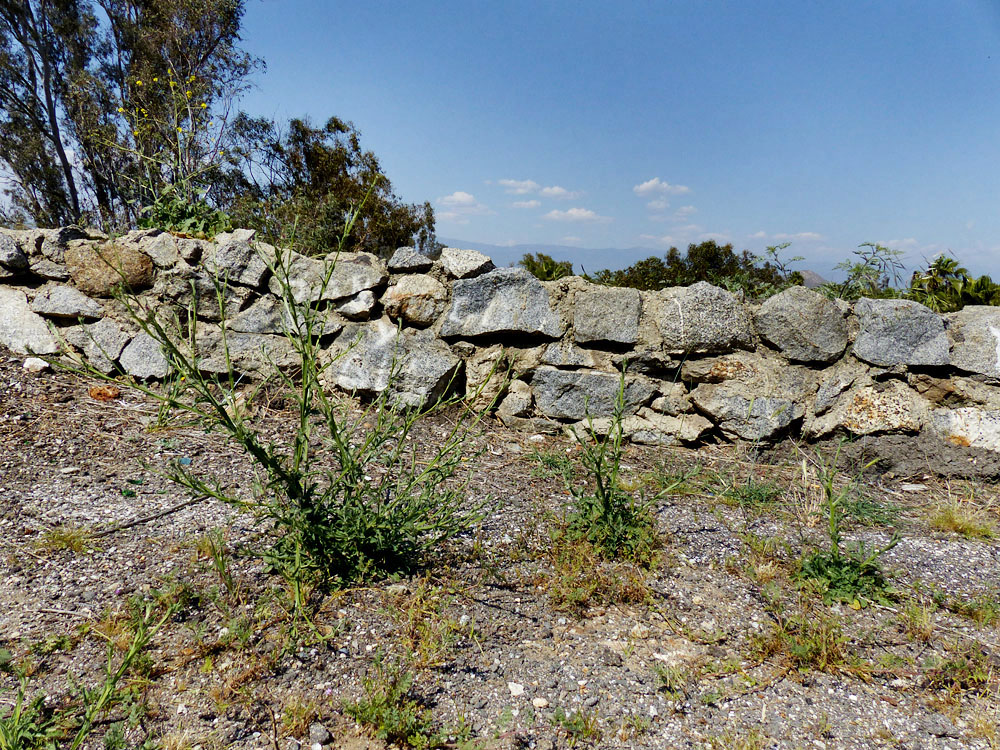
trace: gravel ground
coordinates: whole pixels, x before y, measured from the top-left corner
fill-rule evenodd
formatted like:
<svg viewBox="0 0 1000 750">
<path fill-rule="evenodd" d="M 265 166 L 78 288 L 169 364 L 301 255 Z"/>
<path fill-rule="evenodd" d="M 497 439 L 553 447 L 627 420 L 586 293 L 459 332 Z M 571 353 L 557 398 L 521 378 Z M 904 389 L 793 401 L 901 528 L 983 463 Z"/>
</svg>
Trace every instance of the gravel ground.
<svg viewBox="0 0 1000 750">
<path fill-rule="evenodd" d="M 44 694 L 50 710 L 74 711 L 81 689 L 102 681 L 110 641 L 115 664 L 129 644 L 136 602 L 178 606 L 119 684 L 123 694 L 96 722 L 86 747 L 136 747 L 149 740 L 164 748 L 382 748 L 376 726 L 358 724 L 344 709 L 398 669 L 414 678 L 405 698 L 442 731 L 442 747 L 495 748 L 997 748 L 1000 606 L 1000 503 L 996 486 L 924 476 L 866 476 L 844 537 L 846 545 L 886 546 L 896 532 L 900 541 L 880 558 L 893 589 L 882 603 L 824 603 L 819 593 L 793 576 L 803 554 L 828 545 L 817 510 L 817 479 L 793 447 L 763 457 L 743 446 L 712 445 L 698 450 L 628 448 L 622 475 L 637 491 L 653 492 L 680 475 L 688 479 L 654 506 L 665 547 L 652 570 L 600 560 L 585 549 L 552 541 L 569 499 L 559 467 L 576 466 L 573 482 L 583 482 L 575 446 L 565 438 L 513 432 L 491 422 L 472 438 L 468 449 L 469 505 L 488 499 L 490 511 L 480 526 L 430 559 L 419 575 L 329 594 L 306 623 L 288 615 L 288 587 L 260 561 L 270 537 L 251 515 L 211 499 L 186 505 L 191 496 L 156 473 L 177 457 L 230 487 L 250 488 L 254 471 L 238 448 L 217 434 L 159 419 L 156 403 L 126 390 L 106 401 L 95 383 L 61 373 L 27 374 L 18 359 L 5 357 L 0 366 L 0 646 L 13 658 L 0 675 L 0 717 L 11 710 L 19 688 L 13 668 L 30 673 L 29 695 Z M 278 393 L 255 406 L 254 424 L 268 440 L 287 441 L 294 416 Z M 456 416 L 444 413 L 421 423 L 415 438 L 422 447 L 436 446 Z M 209 540 L 214 538 L 226 571 L 220 576 Z M 758 503 L 748 493 L 773 486 Z"/>
</svg>

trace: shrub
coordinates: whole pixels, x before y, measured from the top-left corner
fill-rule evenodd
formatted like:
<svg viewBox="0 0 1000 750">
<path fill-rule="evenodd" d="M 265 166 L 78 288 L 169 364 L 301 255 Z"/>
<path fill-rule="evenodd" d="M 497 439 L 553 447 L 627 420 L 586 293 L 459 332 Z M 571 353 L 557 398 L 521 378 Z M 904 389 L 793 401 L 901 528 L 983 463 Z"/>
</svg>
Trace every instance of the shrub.
<svg viewBox="0 0 1000 750">
<path fill-rule="evenodd" d="M 536 254 L 526 253 L 517 264 L 524 268 L 537 278 L 543 281 L 550 281 L 559 279 L 573 274 L 573 264 L 569 261 L 557 261 L 547 254 L 540 252 Z"/>
</svg>

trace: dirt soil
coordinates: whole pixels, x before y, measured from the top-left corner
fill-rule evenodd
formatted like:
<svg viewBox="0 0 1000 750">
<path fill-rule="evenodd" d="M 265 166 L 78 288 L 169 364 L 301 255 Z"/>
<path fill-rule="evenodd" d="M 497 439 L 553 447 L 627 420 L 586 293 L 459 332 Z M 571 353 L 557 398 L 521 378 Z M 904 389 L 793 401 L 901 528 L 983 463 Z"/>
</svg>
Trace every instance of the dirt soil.
<svg viewBox="0 0 1000 750">
<path fill-rule="evenodd" d="M 878 549 L 899 541 L 877 560 L 889 581 L 882 600 L 824 601 L 819 586 L 797 575 L 803 556 L 830 546 L 814 451 L 793 445 L 765 455 L 744 446 L 711 446 L 697 450 L 629 447 L 623 461 L 623 484 L 640 495 L 671 488 L 654 506 L 665 547 L 652 570 L 601 560 L 585 547 L 553 541 L 570 499 L 562 473 L 582 485 L 578 447 L 565 438 L 517 433 L 489 421 L 468 445 L 469 504 L 489 500 L 490 513 L 478 528 L 442 549 L 418 575 L 328 594 L 306 622 L 291 615 L 289 586 L 266 569 L 260 555 L 270 542 L 269 530 L 248 513 L 214 500 L 198 501 L 156 473 L 177 457 L 230 488 L 249 489 L 254 472 L 244 453 L 225 438 L 159 413 L 156 402 L 128 390 L 104 401 L 96 383 L 59 372 L 29 374 L 5 352 L 0 368 L 0 717 L 10 714 L 18 697 L 18 672 L 28 674 L 27 696 L 45 695 L 45 710 L 65 718 L 81 712 L 81 689 L 101 685 L 109 659 L 117 666 L 134 637 L 137 613 L 174 611 L 120 680 L 107 711 L 101 713 L 83 747 L 242 748 L 381 748 L 388 718 L 358 724 L 346 708 L 375 694 L 396 669 L 413 680 L 394 707 L 414 710 L 439 733 L 434 746 L 474 748 L 995 748 L 1000 746 L 1000 493 L 992 483 L 939 479 L 921 465 L 864 477 L 852 498 L 841 547 Z M 268 440 L 287 441 L 294 415 L 280 393 L 251 407 L 255 426 Z M 420 425 L 417 440 L 433 447 L 456 416 L 445 412 Z M 841 489 L 852 479 L 846 462 L 835 483 Z"/>
</svg>

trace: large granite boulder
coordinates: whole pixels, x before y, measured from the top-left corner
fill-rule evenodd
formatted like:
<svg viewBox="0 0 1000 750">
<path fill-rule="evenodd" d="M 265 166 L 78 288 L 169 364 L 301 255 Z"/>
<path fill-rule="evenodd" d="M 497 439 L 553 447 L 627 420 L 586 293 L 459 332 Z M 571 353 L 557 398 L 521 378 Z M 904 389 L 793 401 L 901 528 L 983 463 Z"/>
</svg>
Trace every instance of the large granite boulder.
<svg viewBox="0 0 1000 750">
<path fill-rule="evenodd" d="M 153 263 L 149 256 L 135 249 L 122 245 L 107 243 L 98 245 L 91 243 L 71 243 L 66 249 L 64 255 L 66 267 L 76 286 L 79 290 L 90 296 L 110 296 L 115 288 L 122 285 L 133 291 L 149 287 L 153 280 Z"/>
<path fill-rule="evenodd" d="M 126 373 L 136 378 L 144 380 L 153 378 L 162 379 L 168 376 L 170 372 L 170 366 L 159 342 L 146 333 L 142 331 L 130 341 L 122 350 L 119 361 Z"/>
<path fill-rule="evenodd" d="M 848 343 L 848 331 L 845 319 L 835 302 L 805 287 L 794 286 L 765 300 L 755 314 L 756 327 L 762 338 L 789 359 L 808 362 L 831 362 L 842 354 Z"/>
<path fill-rule="evenodd" d="M 951 347 L 950 361 L 954 367 L 970 372 L 981 374 L 1000 379 L 1000 308 L 992 306 L 967 306 L 961 310 L 946 316 Z"/>
<path fill-rule="evenodd" d="M 810 438 L 822 437 L 834 432 L 843 431 L 857 435 L 865 435 L 888 432 L 918 432 L 927 420 L 930 405 L 927 400 L 899 380 L 890 380 L 853 387 L 835 397 L 832 404 L 821 414 L 807 415 L 803 425 L 803 434 Z"/>
<path fill-rule="evenodd" d="M 111 318 L 103 318 L 95 323 L 72 327 L 66 330 L 66 337 L 69 343 L 82 351 L 88 364 L 104 374 L 111 374 L 123 350 L 133 337 Z"/>
<path fill-rule="evenodd" d="M 631 288 L 589 286 L 584 289 L 577 290 L 574 297 L 573 312 L 573 338 L 576 343 L 607 343 L 631 345 L 637 343 L 641 303 L 639 291 Z"/>
<path fill-rule="evenodd" d="M 338 333 L 344 328 L 344 319 L 333 310 L 309 310 L 303 307 L 297 307 L 297 320 L 282 301 L 271 295 L 264 295 L 248 307 L 234 315 L 227 323 L 229 330 L 241 333 L 260 334 L 277 334 L 305 332 L 306 315 L 313 315 L 312 328 L 313 335 L 330 336 Z"/>
<path fill-rule="evenodd" d="M 18 289 L 0 286 L 0 343 L 12 351 L 21 354 L 53 354 L 59 350 L 59 343 L 42 317 L 31 310 L 24 292 Z"/>
<path fill-rule="evenodd" d="M 287 278 L 287 284 L 296 303 L 311 303 L 321 300 L 342 300 L 356 295 L 363 291 L 375 289 L 387 282 L 388 276 L 384 263 L 375 255 L 363 252 L 331 254 L 322 259 L 304 256 L 293 251 L 281 251 L 279 255 L 279 268 L 269 283 L 269 290 L 278 297 L 283 296 L 282 282 Z"/>
<path fill-rule="evenodd" d="M 487 256 L 477 251 L 452 248 L 444 248 L 441 252 L 438 262 L 442 270 L 450 277 L 456 279 L 463 279 L 481 275 L 495 268 L 492 260 Z"/>
<path fill-rule="evenodd" d="M 432 269 L 433 262 L 429 257 L 418 252 L 412 247 L 400 247 L 393 254 L 388 262 L 388 268 L 390 272 L 395 273 L 421 274 Z"/>
<path fill-rule="evenodd" d="M 536 406 L 541 413 L 549 418 L 580 420 L 590 417 L 604 417 L 612 414 L 619 393 L 620 375 L 613 373 L 582 370 L 566 371 L 542 365 L 533 373 L 531 384 Z M 624 399 L 625 414 L 633 414 L 655 396 L 655 388 L 644 378 L 629 375 L 625 380 Z"/>
<path fill-rule="evenodd" d="M 643 316 L 651 318 L 655 323 L 666 351 L 676 353 L 707 352 L 725 352 L 740 348 L 749 348 L 753 342 L 753 331 L 749 312 L 746 307 L 736 296 L 725 290 L 704 282 L 699 282 L 688 287 L 675 287 L 648 293 L 644 296 Z"/>
<path fill-rule="evenodd" d="M 382 300 L 386 313 L 393 319 L 401 319 L 407 324 L 422 327 L 428 326 L 435 322 L 447 308 L 448 291 L 444 284 L 430 276 L 423 274 L 413 274 L 400 277 L 396 283 L 388 288 L 383 296 Z"/>
<path fill-rule="evenodd" d="M 366 323 L 349 325 L 323 357 L 330 364 L 325 373 L 326 385 L 370 397 L 388 391 L 391 402 L 419 408 L 432 404 L 448 394 L 458 382 L 462 363 L 443 342 L 437 339 L 427 330 L 416 331 L 400 330 L 386 318 Z"/>
<path fill-rule="evenodd" d="M 74 287 L 58 284 L 50 284 L 39 289 L 31 303 L 31 310 L 47 317 L 67 319 L 76 319 L 80 318 L 91 319 L 100 318 L 104 312 L 101 305 Z"/>
<path fill-rule="evenodd" d="M 854 305 L 854 312 L 859 322 L 859 331 L 852 350 L 855 357 L 872 364 L 883 366 L 903 365 L 910 366 L 928 366 L 947 365 L 949 361 L 949 343 L 941 316 L 917 302 L 897 299 L 871 299 L 863 298 Z"/>
<path fill-rule="evenodd" d="M 21 245 L 16 241 L 14 237 L 7 234 L 0 234 L 0 267 L 9 271 L 17 273 L 28 270 L 29 265 L 28 257 L 25 253 Z"/>
<path fill-rule="evenodd" d="M 233 232 L 217 235 L 215 242 L 203 256 L 202 263 L 206 271 L 229 284 L 238 284 L 256 289 L 261 287 L 269 272 L 268 264 L 273 257 L 274 249 L 267 245 L 255 243 L 253 230 L 238 229 Z"/>
<path fill-rule="evenodd" d="M 231 366 L 234 373 L 258 377 L 263 377 L 274 374 L 275 369 L 287 369 L 300 363 L 300 358 L 292 343 L 286 336 L 238 332 L 227 330 L 224 335 L 218 326 L 210 324 L 199 324 L 196 340 L 198 368 L 205 372 L 225 374 Z"/>
<path fill-rule="evenodd" d="M 441 329 L 441 335 L 471 337 L 515 333 L 522 333 L 558 338 L 564 330 L 563 323 L 550 307 L 548 292 L 541 282 L 524 269 L 505 268 L 495 270 L 478 277 L 454 282 L 452 293 L 452 303 Z"/>
</svg>

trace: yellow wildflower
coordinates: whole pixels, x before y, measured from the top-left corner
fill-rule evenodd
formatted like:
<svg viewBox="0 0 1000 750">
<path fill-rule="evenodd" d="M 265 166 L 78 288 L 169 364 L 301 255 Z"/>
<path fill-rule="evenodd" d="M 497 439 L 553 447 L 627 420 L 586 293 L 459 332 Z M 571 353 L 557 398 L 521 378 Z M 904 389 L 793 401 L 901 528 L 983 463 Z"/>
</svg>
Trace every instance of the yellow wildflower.
<svg viewBox="0 0 1000 750">
<path fill-rule="evenodd" d="M 196 80 L 196 76 L 195 75 L 191 75 L 188 80 L 189 82 L 193 82 Z"/>
<path fill-rule="evenodd" d="M 158 82 L 158 77 L 154 77 L 152 80 L 154 83 L 157 82 Z"/>
<path fill-rule="evenodd" d="M 138 80 L 137 78 L 136 83 L 137 86 L 142 86 L 143 84 L 142 80 Z"/>
<path fill-rule="evenodd" d="M 203 101 L 200 105 L 200 107 L 204 109 L 207 108 L 207 104 L 204 102 Z"/>
<path fill-rule="evenodd" d="M 194 93 L 190 90 L 185 91 L 187 99 L 188 98 L 191 98 L 193 94 Z"/>
<path fill-rule="evenodd" d="M 138 130 L 134 130 L 133 132 L 133 136 L 137 136 L 139 135 L 139 131 Z"/>
<path fill-rule="evenodd" d="M 120 113 L 124 113 L 124 108 L 120 107 L 119 107 L 117 111 Z"/>
<path fill-rule="evenodd" d="M 176 84 L 172 79 L 169 83 L 170 88 L 174 88 Z"/>
</svg>

